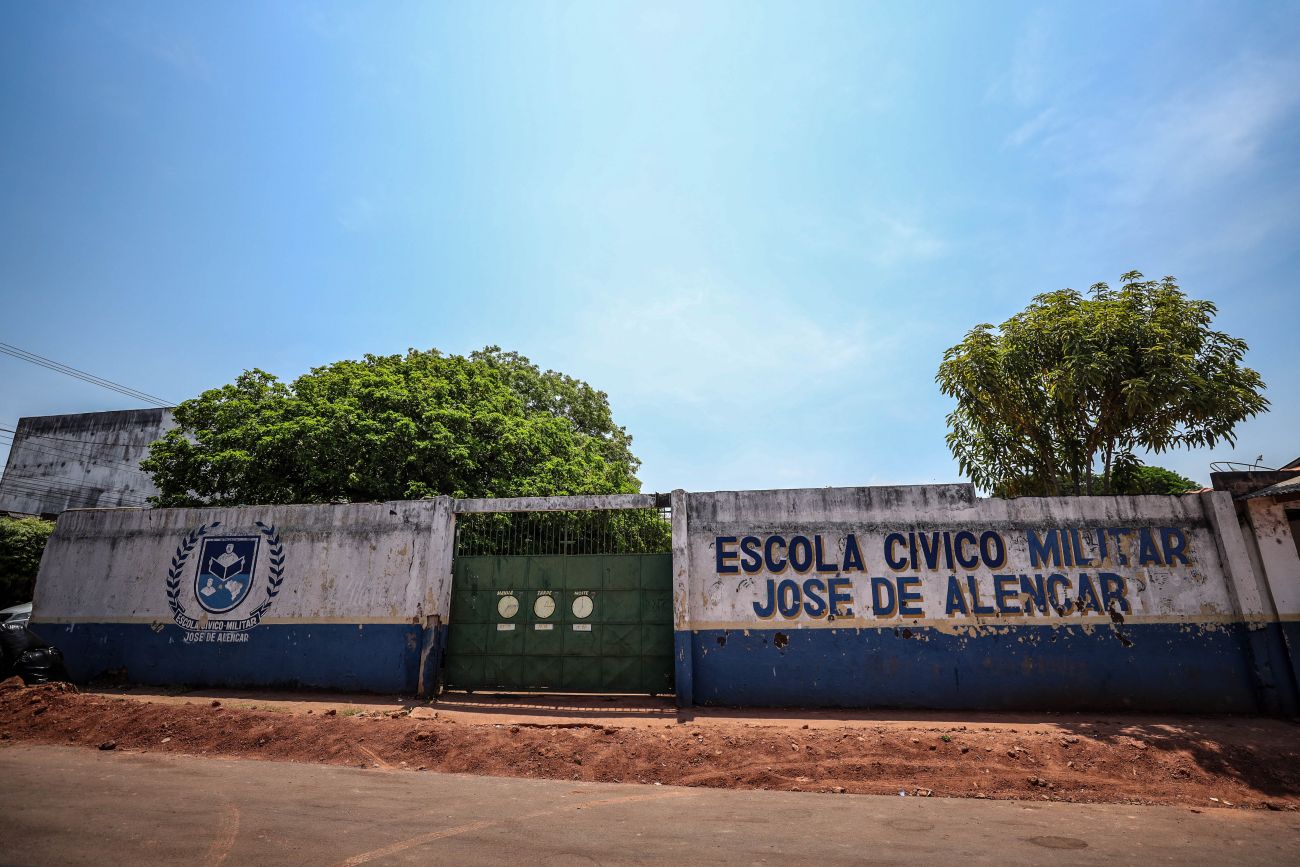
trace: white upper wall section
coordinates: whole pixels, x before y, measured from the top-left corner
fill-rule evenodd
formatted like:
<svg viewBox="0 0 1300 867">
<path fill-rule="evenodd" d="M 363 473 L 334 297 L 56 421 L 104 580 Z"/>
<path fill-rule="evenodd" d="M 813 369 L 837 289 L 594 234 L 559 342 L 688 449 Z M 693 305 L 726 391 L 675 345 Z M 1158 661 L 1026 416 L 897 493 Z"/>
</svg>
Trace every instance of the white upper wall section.
<svg viewBox="0 0 1300 867">
<path fill-rule="evenodd" d="M 278 593 L 265 611 L 263 622 L 421 623 L 435 615 L 446 618 L 452 544 L 450 499 L 439 499 L 371 504 L 270 506 L 231 508 L 135 510 L 77 510 L 63 513 L 47 546 L 37 584 L 34 617 L 43 622 L 173 622 L 167 586 L 170 571 L 177 570 L 186 616 L 209 617 L 196 605 L 205 539 L 219 543 L 206 557 L 223 552 L 222 538 L 258 540 L 251 585 L 241 603 L 220 618 L 236 620 L 253 612 L 267 597 L 274 538 L 256 522 L 275 530 L 283 549 L 283 574 Z M 202 527 L 207 531 L 186 554 L 186 536 Z"/>
<path fill-rule="evenodd" d="M 1273 612 L 1254 575 L 1229 496 L 1223 492 L 1175 497 L 977 499 L 968 485 L 673 493 L 674 618 L 677 629 L 816 628 L 902 628 L 913 624 L 955 629 L 1033 625 L 1121 626 L 1140 622 L 1208 625 L 1271 619 Z M 456 503 L 447 497 L 428 500 L 369 504 L 149 510 L 73 510 L 62 515 L 43 559 L 35 600 L 37 621 L 181 623 L 186 629 L 230 630 L 249 617 L 271 622 L 424 623 L 449 617 Z M 225 553 L 257 561 L 247 582 L 234 564 L 229 608 L 216 612 L 223 591 L 204 582 L 220 571 L 213 563 Z"/>
<path fill-rule="evenodd" d="M 686 495 L 689 562 L 688 609 L 678 608 L 678 629 L 903 627 L 909 624 L 955 627 L 1032 624 L 1109 624 L 1115 622 L 1222 622 L 1260 615 L 1249 584 L 1250 572 L 1235 521 L 1222 530 L 1234 538 L 1220 541 L 1210 514 L 1215 503 L 1232 511 L 1227 495 L 978 499 L 968 484 L 703 493 Z M 1225 551 L 1239 562 L 1244 599 L 1222 561 Z"/>
</svg>

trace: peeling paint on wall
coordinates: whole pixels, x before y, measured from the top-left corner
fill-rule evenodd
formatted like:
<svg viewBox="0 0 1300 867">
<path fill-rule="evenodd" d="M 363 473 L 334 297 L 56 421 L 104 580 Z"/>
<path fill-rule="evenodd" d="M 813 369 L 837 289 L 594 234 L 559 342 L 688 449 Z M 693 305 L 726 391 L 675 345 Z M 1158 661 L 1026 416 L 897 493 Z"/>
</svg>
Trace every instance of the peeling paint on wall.
<svg viewBox="0 0 1300 867">
<path fill-rule="evenodd" d="M 1294 698 L 1294 668 L 1286 648 L 1300 641 L 1300 575 L 1284 577 L 1290 561 L 1266 557 L 1245 543 L 1227 494 L 1156 497 L 980 500 L 967 485 L 672 494 L 674 653 L 679 700 L 721 704 L 1076 709 L 1113 708 L 1253 712 L 1287 707 Z M 191 510 L 73 510 L 61 516 L 41 567 L 33 624 L 64 652 L 79 678 L 119 670 L 138 682 L 222 685 L 301 685 L 382 691 L 432 688 L 449 622 L 456 502 L 441 498 L 416 502 Z M 1290 525 L 1261 513 L 1263 547 L 1271 552 L 1288 548 L 1269 541 Z M 552 498 L 533 505 L 560 509 L 567 501 Z M 475 500 L 467 509 L 481 512 L 492 504 Z"/>
<path fill-rule="evenodd" d="M 774 623 L 799 629 L 909 624 L 970 636 L 998 623 L 1040 622 L 1051 627 L 1074 621 L 1089 629 L 1121 623 L 1171 622 L 1193 614 L 1209 620 L 1234 616 L 1209 524 L 1196 498 L 1111 498 L 998 501 L 936 496 L 920 487 L 910 503 L 901 491 L 888 496 L 849 498 L 849 506 L 825 502 L 825 491 L 690 495 L 690 572 L 696 577 L 689 618 L 694 628 L 733 628 Z M 754 509 L 755 519 L 741 513 L 760 493 L 790 501 L 779 524 L 763 517 L 770 507 Z M 728 514 L 709 498 L 725 498 L 733 508 Z M 871 506 L 883 500 L 889 511 Z"/>
<path fill-rule="evenodd" d="M 234 686 L 271 684 L 413 692 L 428 684 L 420 679 L 428 666 L 422 644 L 437 641 L 428 624 L 446 621 L 449 582 L 438 570 L 450 568 L 451 512 L 446 499 L 380 504 L 272 506 L 222 509 L 74 510 L 61 515 L 42 562 L 34 607 L 33 625 L 64 651 L 70 669 L 79 680 L 120 669 L 133 681 Z M 227 582 L 238 588 L 219 606 Z"/>
<path fill-rule="evenodd" d="M 1269 628 L 1266 613 L 1238 606 L 1240 591 L 1222 561 L 1223 546 L 1209 510 L 1216 496 L 978 500 L 968 486 L 917 486 L 892 488 L 730 492 L 687 495 L 688 608 L 678 625 L 695 648 L 693 700 L 712 703 L 959 707 L 1178 707 L 1203 710 L 1255 709 L 1256 693 L 1248 635 L 1252 627 Z M 716 640 L 739 633 L 756 640 Z"/>
</svg>

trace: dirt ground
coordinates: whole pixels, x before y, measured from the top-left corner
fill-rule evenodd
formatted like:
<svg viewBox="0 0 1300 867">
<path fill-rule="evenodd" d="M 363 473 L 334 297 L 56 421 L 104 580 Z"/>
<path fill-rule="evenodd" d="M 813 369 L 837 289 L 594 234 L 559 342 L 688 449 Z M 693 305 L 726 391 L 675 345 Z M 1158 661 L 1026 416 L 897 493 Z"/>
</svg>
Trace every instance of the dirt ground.
<svg viewBox="0 0 1300 867">
<path fill-rule="evenodd" d="M 159 694 L 134 691 L 83 693 L 63 684 L 25 687 L 13 679 L 0 685 L 0 740 L 118 749 L 531 778 L 775 790 L 952 797 L 1300 810 L 1300 725 L 1293 721 L 1258 718 L 995 714 L 702 711 L 680 715 L 663 701 L 449 696 L 432 705 L 384 698 L 256 693 Z"/>
</svg>

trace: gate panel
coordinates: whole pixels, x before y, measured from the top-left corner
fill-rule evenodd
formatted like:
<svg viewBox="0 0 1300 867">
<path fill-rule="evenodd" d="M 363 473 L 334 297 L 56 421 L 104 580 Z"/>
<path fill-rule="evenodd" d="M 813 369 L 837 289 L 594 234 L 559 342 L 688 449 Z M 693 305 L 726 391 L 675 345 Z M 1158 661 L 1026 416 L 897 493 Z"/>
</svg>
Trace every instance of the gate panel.
<svg viewBox="0 0 1300 867">
<path fill-rule="evenodd" d="M 546 555 L 512 556 L 476 555 L 456 557 L 444 684 L 449 689 L 484 690 L 543 690 L 582 692 L 669 693 L 673 690 L 673 651 L 670 553 L 646 554 Z"/>
</svg>

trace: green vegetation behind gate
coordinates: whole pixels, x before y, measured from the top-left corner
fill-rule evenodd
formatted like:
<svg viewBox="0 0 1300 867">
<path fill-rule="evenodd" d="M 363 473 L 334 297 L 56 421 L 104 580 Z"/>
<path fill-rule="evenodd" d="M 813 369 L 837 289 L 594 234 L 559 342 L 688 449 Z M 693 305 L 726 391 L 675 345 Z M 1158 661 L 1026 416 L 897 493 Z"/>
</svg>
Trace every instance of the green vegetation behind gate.
<svg viewBox="0 0 1300 867">
<path fill-rule="evenodd" d="M 630 509 L 593 512 L 470 513 L 456 515 L 456 556 L 483 555 L 550 555 L 666 553 L 671 551 L 671 524 L 666 510 Z"/>
</svg>

